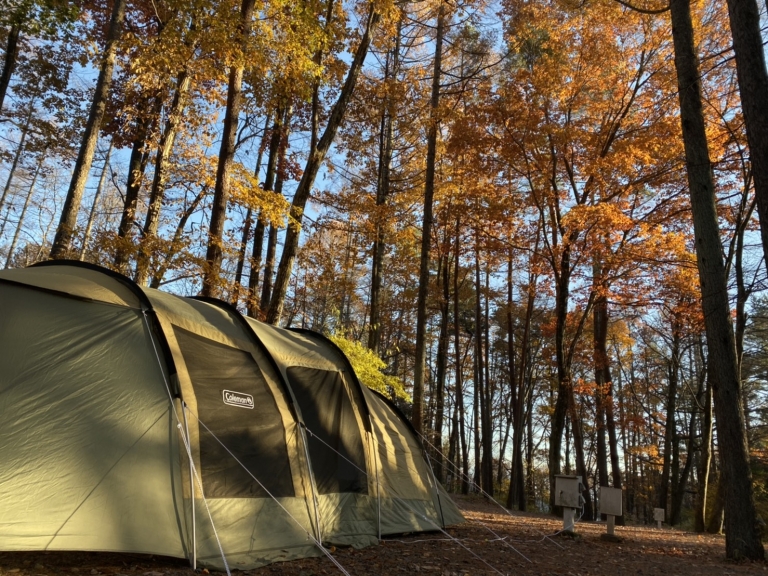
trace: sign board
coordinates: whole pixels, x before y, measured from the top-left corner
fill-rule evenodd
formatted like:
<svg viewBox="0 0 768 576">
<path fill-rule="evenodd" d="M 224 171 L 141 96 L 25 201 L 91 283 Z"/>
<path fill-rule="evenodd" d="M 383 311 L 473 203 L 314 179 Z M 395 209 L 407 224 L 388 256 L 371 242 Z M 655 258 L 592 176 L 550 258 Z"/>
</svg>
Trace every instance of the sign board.
<svg viewBox="0 0 768 576">
<path fill-rule="evenodd" d="M 622 491 L 620 488 L 616 488 L 601 486 L 599 495 L 600 501 L 599 499 L 600 512 L 603 514 L 617 516 L 622 516 L 623 512 L 622 505 Z"/>
<path fill-rule="evenodd" d="M 665 509 L 663 508 L 654 508 L 654 521 L 659 522 L 663 522 L 665 519 Z"/>
<path fill-rule="evenodd" d="M 583 486 L 580 476 L 570 475 L 555 475 L 555 505 L 570 508 L 581 508 L 583 500 L 581 494 Z"/>
</svg>

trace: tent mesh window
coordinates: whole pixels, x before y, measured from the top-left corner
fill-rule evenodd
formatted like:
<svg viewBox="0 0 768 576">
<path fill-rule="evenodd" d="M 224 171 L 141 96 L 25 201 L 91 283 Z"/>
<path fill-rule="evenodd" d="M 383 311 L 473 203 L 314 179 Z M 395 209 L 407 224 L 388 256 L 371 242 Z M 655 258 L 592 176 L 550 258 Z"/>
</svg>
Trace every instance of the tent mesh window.
<svg viewBox="0 0 768 576">
<path fill-rule="evenodd" d="M 292 367 L 287 370 L 288 378 L 302 414 L 304 422 L 310 432 L 308 436 L 309 453 L 319 494 L 341 493 L 346 492 L 367 494 L 366 464 L 361 433 L 341 373 L 302 367 Z"/>
<path fill-rule="evenodd" d="M 295 497 L 283 422 L 272 393 L 257 363 L 249 353 L 202 337 L 178 327 L 173 328 L 190 377 L 197 402 L 198 417 L 210 431 L 200 425 L 200 454 L 203 489 L 208 498 L 265 498 L 269 496 L 250 474 L 254 476 L 276 497 Z"/>
</svg>

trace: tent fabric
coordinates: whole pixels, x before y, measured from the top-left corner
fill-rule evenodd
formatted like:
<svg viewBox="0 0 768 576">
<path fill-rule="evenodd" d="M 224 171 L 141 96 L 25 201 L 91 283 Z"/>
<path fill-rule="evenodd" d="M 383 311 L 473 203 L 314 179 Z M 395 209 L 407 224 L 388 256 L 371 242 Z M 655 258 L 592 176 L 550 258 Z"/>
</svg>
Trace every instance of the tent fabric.
<svg viewBox="0 0 768 576">
<path fill-rule="evenodd" d="M 360 547 L 376 543 L 382 535 L 437 529 L 464 521 L 462 515 L 433 476 L 420 443 L 405 419 L 383 398 L 361 385 L 344 355 L 322 335 L 270 326 L 243 316 L 224 302 L 184 298 L 139 286 L 117 273 L 82 263 L 51 262 L 25 269 L 0 271 L 0 479 L 0 550 L 83 550 L 146 553 L 188 558 L 199 566 L 223 569 L 222 550 L 230 568 L 250 569 L 273 562 L 319 555 L 315 542 Z"/>
</svg>

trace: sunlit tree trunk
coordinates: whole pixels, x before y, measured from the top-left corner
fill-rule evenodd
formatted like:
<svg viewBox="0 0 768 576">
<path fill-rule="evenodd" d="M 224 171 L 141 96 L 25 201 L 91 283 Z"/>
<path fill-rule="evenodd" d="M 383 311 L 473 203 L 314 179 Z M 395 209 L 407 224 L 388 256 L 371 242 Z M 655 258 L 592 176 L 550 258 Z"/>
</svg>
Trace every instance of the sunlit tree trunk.
<svg viewBox="0 0 768 576">
<path fill-rule="evenodd" d="M 394 104 L 388 90 L 383 106 L 379 137 L 379 160 L 377 178 L 376 205 L 379 210 L 376 214 L 375 233 L 372 253 L 368 348 L 378 353 L 381 339 L 380 315 L 382 271 L 386 245 L 386 239 L 384 235 L 385 225 L 381 210 L 386 205 L 390 192 L 390 178 L 392 155 L 393 127 L 395 112 L 393 108 Z M 387 54 L 384 73 L 384 82 L 396 81 L 399 70 L 402 23 L 401 19 L 398 23 L 394 48 Z"/>
<path fill-rule="evenodd" d="M 137 260 L 136 282 L 140 285 L 145 285 L 149 277 L 149 261 L 152 250 L 152 242 L 156 238 L 159 228 L 161 211 L 168 177 L 169 161 L 172 152 L 175 139 L 186 103 L 186 99 L 191 82 L 188 72 L 184 71 L 178 76 L 177 85 L 155 158 L 155 169 L 151 188 L 141 244 Z"/>
<path fill-rule="evenodd" d="M 239 116 L 242 105 L 242 84 L 245 67 L 243 62 L 230 68 L 227 95 L 227 103 L 223 128 L 209 228 L 208 244 L 206 254 L 206 265 L 203 276 L 202 296 L 212 297 L 220 295 L 222 289 L 220 275 L 223 258 L 223 235 L 226 218 L 226 211 L 230 193 L 230 178 L 236 146 L 236 139 Z M 244 47 L 251 29 L 255 4 L 255 0 L 243 0 L 241 6 L 241 17 L 239 25 L 242 46 Z"/>
<path fill-rule="evenodd" d="M 22 229 L 25 216 L 33 195 L 37 179 L 46 156 L 42 154 L 39 159 L 26 196 L 24 204 L 20 213 L 18 223 L 9 249 L 4 268 L 9 269 L 17 244 Z"/>
<path fill-rule="evenodd" d="M 699 533 L 705 532 L 706 528 L 707 502 L 712 455 L 713 418 L 712 409 L 713 392 L 708 373 L 708 368 L 704 368 L 706 374 L 705 379 L 706 385 L 704 409 L 701 437 L 701 452 L 698 476 L 699 483 L 696 501 L 695 520 L 695 531 Z M 699 341 L 698 349 L 700 358 L 704 361 L 703 343 Z"/>
<path fill-rule="evenodd" d="M 695 52 L 689 0 L 671 0 L 670 4 L 683 138 L 694 226 L 695 242 L 709 357 L 715 390 L 715 409 L 725 491 L 726 555 L 730 558 L 764 559 L 764 550 L 758 532 L 747 441 L 741 396 L 733 328 L 731 323 L 727 284 L 717 217 L 714 180 L 707 142 L 701 94 L 701 81 L 697 57 Z"/>
<path fill-rule="evenodd" d="M 84 191 L 89 174 L 107 104 L 117 52 L 117 43 L 121 35 L 125 14 L 126 0 L 115 0 L 112 11 L 106 44 L 87 123 L 56 233 L 51 250 L 50 259 L 67 258 Z"/>
<path fill-rule="evenodd" d="M 15 17 L 8 34 L 2 71 L 0 73 L 0 110 L 2 110 L 4 101 L 10 81 L 15 68 L 18 57 L 19 50 L 18 45 L 21 27 L 18 17 Z"/>
<path fill-rule="evenodd" d="M 329 116 L 325 130 L 316 147 L 311 151 L 299 184 L 295 192 L 290 212 L 293 219 L 286 232 L 283 250 L 266 319 L 270 324 L 277 324 L 281 316 L 293 266 L 299 246 L 300 224 L 303 219 L 303 213 L 319 170 L 343 120 L 350 100 L 354 91 L 361 69 L 369 48 L 372 36 L 380 18 L 376 4 L 370 4 L 364 33 L 361 38 L 350 66 L 343 86 Z"/>
<path fill-rule="evenodd" d="M 21 129 L 21 133 L 19 142 L 14 153 L 13 160 L 10 167 L 0 200 L 0 214 L 6 205 L 14 177 L 25 148 L 26 139 L 30 129 L 30 121 L 33 113 L 34 107 L 30 104 L 24 124 Z M 0 227 L 0 236 L 1 238 L 4 230 Z"/>
<path fill-rule="evenodd" d="M 749 147 L 751 167 L 757 201 L 764 255 L 768 258 L 768 73 L 766 66 L 764 51 L 764 43 L 760 28 L 760 16 L 757 0 L 727 0 L 741 103 Z"/>
<path fill-rule="evenodd" d="M 148 141 L 151 130 L 160 113 L 162 103 L 158 98 L 152 103 L 148 97 L 144 102 L 145 106 L 154 108 L 155 114 L 145 116 L 139 119 L 129 161 L 127 183 L 120 223 L 118 227 L 114 264 L 118 271 L 127 275 L 127 269 L 132 249 L 133 240 L 132 229 L 137 225 L 136 220 L 139 196 L 143 182 L 146 169 L 150 156 Z"/>
<path fill-rule="evenodd" d="M 113 142 L 111 140 L 108 149 L 106 153 L 104 162 L 99 180 L 92 204 L 82 242 L 79 258 L 80 262 L 84 260 L 91 234 L 97 208 L 101 196 L 105 185 L 107 172 L 109 168 L 110 158 L 113 146 Z"/>
<path fill-rule="evenodd" d="M 417 316 L 413 389 L 413 409 L 412 422 L 415 429 L 421 433 L 422 428 L 427 330 L 427 303 L 430 265 L 431 235 L 433 220 L 433 200 L 435 183 L 436 153 L 439 120 L 438 111 L 440 95 L 441 65 L 446 14 L 445 3 L 440 1 L 437 18 L 430 106 L 429 126 L 427 132 L 427 151 L 421 238 L 421 248 L 418 295 L 417 300 Z"/>
<path fill-rule="evenodd" d="M 248 245 L 251 235 L 251 230 L 253 223 L 253 209 L 249 206 L 244 220 L 242 238 L 237 262 L 234 282 L 234 286 L 230 300 L 233 305 L 237 307 L 242 287 L 242 277 L 244 268 Z M 269 126 L 271 118 L 268 113 L 265 121 L 262 139 L 262 143 L 259 148 L 254 171 L 255 179 L 259 179 L 264 150 L 267 137 L 267 130 Z"/>
</svg>

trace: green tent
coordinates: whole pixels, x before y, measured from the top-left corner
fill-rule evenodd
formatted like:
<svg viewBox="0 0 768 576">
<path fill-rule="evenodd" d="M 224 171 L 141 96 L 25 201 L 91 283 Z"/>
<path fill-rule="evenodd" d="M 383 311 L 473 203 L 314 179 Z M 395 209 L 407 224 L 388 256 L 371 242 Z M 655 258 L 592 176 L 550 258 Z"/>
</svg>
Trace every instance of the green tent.
<svg viewBox="0 0 768 576">
<path fill-rule="evenodd" d="M 145 553 L 187 558 L 198 566 L 248 569 L 276 561 L 319 555 L 319 542 L 365 547 L 387 534 L 435 530 L 464 521 L 459 511 L 434 478 L 414 430 L 388 400 L 361 385 L 344 355 L 327 338 L 315 333 L 277 328 L 240 315 L 232 306 L 217 300 L 183 298 L 155 290 L 141 288 L 124 276 L 96 266 L 71 262 L 48 262 L 28 268 L 0 271 L 0 550 L 83 550 Z"/>
</svg>

